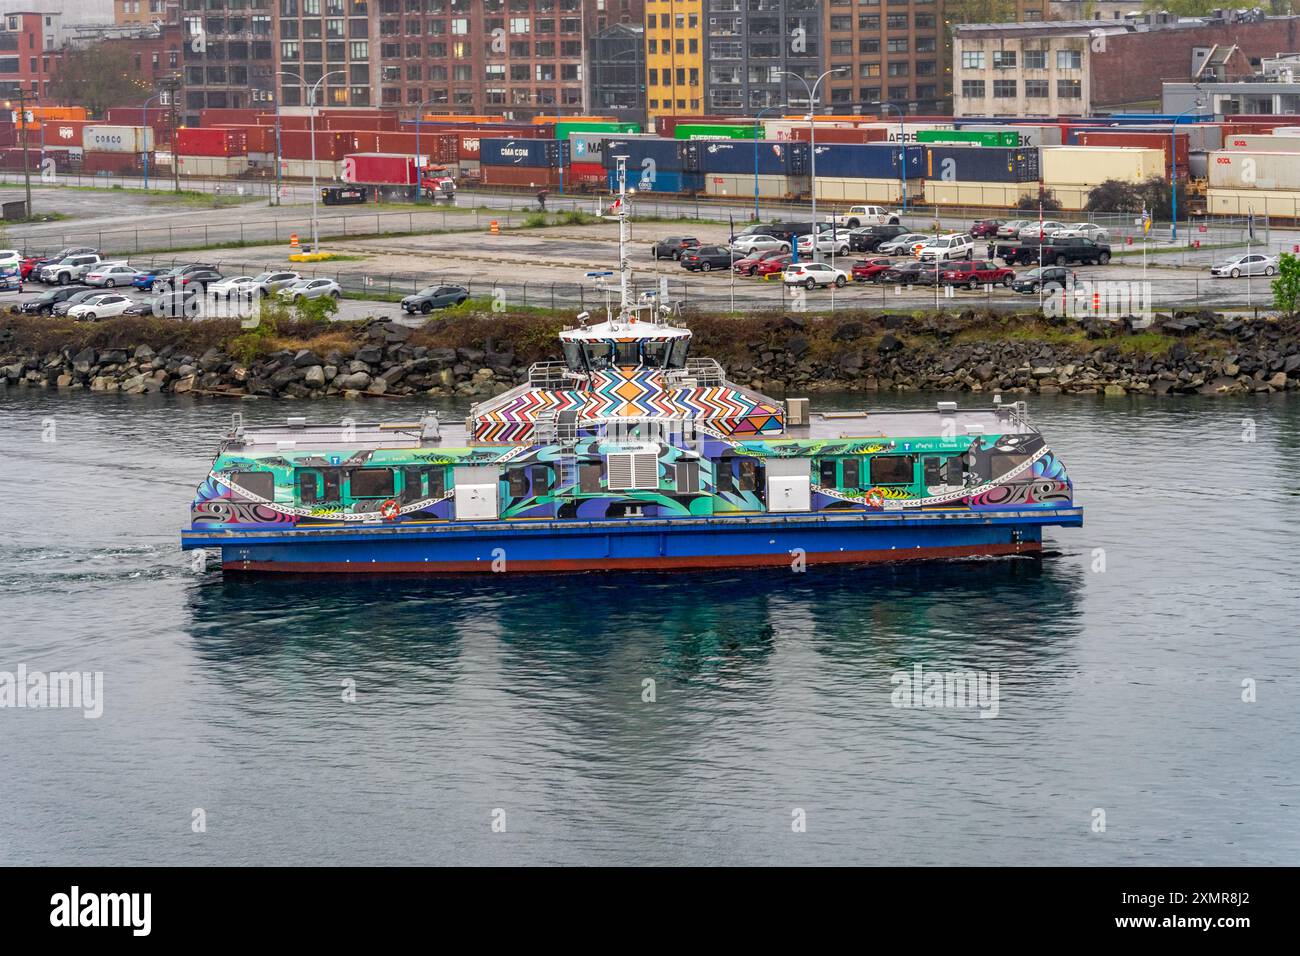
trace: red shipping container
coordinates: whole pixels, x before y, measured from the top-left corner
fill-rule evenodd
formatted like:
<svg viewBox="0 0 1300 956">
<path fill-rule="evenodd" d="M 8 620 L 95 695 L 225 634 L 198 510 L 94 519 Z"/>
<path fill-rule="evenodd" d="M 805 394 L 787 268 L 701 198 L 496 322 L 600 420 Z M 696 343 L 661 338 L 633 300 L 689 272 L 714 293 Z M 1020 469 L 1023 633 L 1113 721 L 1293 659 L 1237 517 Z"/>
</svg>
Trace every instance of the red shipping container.
<svg viewBox="0 0 1300 956">
<path fill-rule="evenodd" d="M 1081 146 L 1132 147 L 1161 149 L 1164 153 L 1166 170 L 1171 162 L 1169 156 L 1171 141 L 1171 134 L 1155 132 L 1127 132 L 1118 131 L 1082 131 L 1077 134 L 1077 144 Z M 1174 137 L 1175 161 L 1178 167 L 1185 168 L 1188 161 L 1188 133 L 1175 133 Z"/>
<path fill-rule="evenodd" d="M 44 146 L 50 147 L 59 146 L 78 147 L 83 145 L 82 131 L 86 125 L 96 125 L 95 121 L 47 121 L 42 124 Z"/>
<path fill-rule="evenodd" d="M 399 122 L 396 116 L 382 115 L 369 116 L 325 114 L 318 118 L 318 124 L 323 120 L 324 129 L 336 130 L 395 131 L 399 129 Z"/>
<path fill-rule="evenodd" d="M 256 109 L 240 108 L 205 108 L 200 110 L 199 116 L 200 120 L 199 125 L 203 127 L 221 126 L 226 125 L 247 126 L 256 124 L 261 111 Z"/>
<path fill-rule="evenodd" d="M 170 124 L 170 112 L 167 108 L 151 107 L 144 109 L 132 107 L 116 107 L 108 110 L 102 125 L 149 126 Z"/>
<path fill-rule="evenodd" d="M 247 134 L 243 128 L 214 127 L 210 128 L 194 127 L 178 129 L 177 136 L 176 151 L 178 155 L 220 157 L 236 155 L 247 155 Z"/>
<path fill-rule="evenodd" d="M 320 161 L 336 161 L 351 152 L 356 152 L 353 136 L 345 132 L 335 131 L 315 131 L 315 160 Z M 281 128 L 281 158 L 299 160 L 312 160 L 312 143 L 310 131 L 305 130 L 287 129 Z"/>
<path fill-rule="evenodd" d="M 371 185 L 414 185 L 417 180 L 415 161 L 413 156 L 382 153 L 371 153 L 367 154 L 351 154 L 343 158 L 342 180 L 347 183 Z"/>
<path fill-rule="evenodd" d="M 889 132 L 882 128 L 853 129 L 845 128 L 818 128 L 816 132 L 816 143 L 861 144 L 886 141 Z M 811 137 L 811 129 L 797 127 L 792 130 L 792 137 L 795 141 L 808 142 Z"/>
<path fill-rule="evenodd" d="M 116 175 L 135 174 L 142 170 L 141 155 L 136 153 L 106 152 L 98 152 L 88 151 L 83 153 L 82 166 L 82 172 L 97 173 L 103 172 Z M 150 160 L 151 169 L 155 165 L 151 155 Z"/>
<path fill-rule="evenodd" d="M 608 181 L 608 175 L 602 163 L 571 163 L 566 172 L 565 186 L 577 187 L 584 184 L 606 185 Z"/>
<path fill-rule="evenodd" d="M 558 187 L 561 183 L 562 167 L 548 168 L 544 167 L 502 166 L 481 165 L 480 170 L 481 182 L 485 185 L 494 185 L 533 188 L 549 188 Z"/>
</svg>

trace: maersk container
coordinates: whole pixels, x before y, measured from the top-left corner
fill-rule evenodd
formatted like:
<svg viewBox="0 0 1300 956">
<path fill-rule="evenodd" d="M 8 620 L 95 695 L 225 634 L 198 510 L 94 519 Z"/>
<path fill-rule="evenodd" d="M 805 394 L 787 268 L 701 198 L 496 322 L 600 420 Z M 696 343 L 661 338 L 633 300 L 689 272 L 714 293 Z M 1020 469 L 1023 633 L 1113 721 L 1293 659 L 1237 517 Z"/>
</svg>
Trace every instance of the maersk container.
<svg viewBox="0 0 1300 956">
<path fill-rule="evenodd" d="M 650 138 L 621 138 L 605 140 L 602 161 L 606 169 L 616 169 L 616 157 L 622 155 L 627 157 L 627 166 L 630 178 L 634 175 L 634 171 L 646 168 L 646 160 L 652 161 L 655 169 L 661 172 L 685 172 L 684 159 L 687 143 L 672 139 Z"/>
<path fill-rule="evenodd" d="M 925 146 L 872 143 L 863 145 L 837 144 L 817 145 L 815 149 L 816 177 L 879 179 L 920 179 L 923 175 Z"/>
<path fill-rule="evenodd" d="M 952 182 L 1004 182 L 1011 183 L 1037 181 L 1039 177 L 1038 150 L 981 146 L 938 145 L 921 147 L 925 154 L 924 179 Z"/>
<path fill-rule="evenodd" d="M 1256 135 L 1234 135 L 1226 139 L 1223 145 L 1223 149 L 1252 151 L 1259 152 L 1300 152 L 1300 136 Z"/>
<path fill-rule="evenodd" d="M 523 166 L 541 168 L 561 168 L 569 159 L 569 142 L 550 139 L 503 139 L 483 138 L 480 145 L 480 161 L 483 166 Z"/>
<path fill-rule="evenodd" d="M 1293 152 L 1266 152 L 1233 149 L 1217 151 L 1210 156 L 1208 172 L 1209 186 L 1222 189 L 1280 191 L 1300 189 L 1300 158 Z"/>
<path fill-rule="evenodd" d="M 82 129 L 82 145 L 85 150 L 96 152 L 142 153 L 152 151 L 154 147 L 153 131 L 150 127 L 132 126 L 87 125 Z"/>
<path fill-rule="evenodd" d="M 713 174 L 744 173 L 764 175 L 804 175 L 807 171 L 808 144 L 791 141 L 760 141 L 756 144 L 752 141 L 712 141 L 693 144 L 700 156 L 699 171 L 706 175 Z"/>
<path fill-rule="evenodd" d="M 1132 147 L 1093 147 L 1062 146 L 1058 147 L 1043 147 L 1040 151 L 1041 180 L 1046 184 L 1095 186 L 1106 180 L 1118 180 L 1126 182 L 1139 182 L 1151 177 L 1165 177 L 1165 158 L 1163 150 Z"/>
</svg>

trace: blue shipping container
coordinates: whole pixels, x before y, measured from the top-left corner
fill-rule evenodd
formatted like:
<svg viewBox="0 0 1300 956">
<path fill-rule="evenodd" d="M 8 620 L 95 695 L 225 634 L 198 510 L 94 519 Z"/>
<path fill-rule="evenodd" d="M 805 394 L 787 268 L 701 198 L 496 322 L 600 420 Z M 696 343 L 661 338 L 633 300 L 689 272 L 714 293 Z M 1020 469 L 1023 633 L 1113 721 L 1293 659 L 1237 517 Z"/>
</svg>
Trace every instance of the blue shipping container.
<svg viewBox="0 0 1300 956">
<path fill-rule="evenodd" d="M 729 174 L 754 173 L 756 162 L 758 175 L 807 175 L 808 144 L 792 141 L 759 140 L 756 147 L 754 141 L 732 140 L 728 141 L 709 141 L 695 144 L 699 151 L 699 172 L 706 174 Z"/>
<path fill-rule="evenodd" d="M 894 179 L 901 178 L 904 149 L 896 144 L 817 144 L 816 149 L 816 175 L 834 178 Z M 923 173 L 925 146 L 912 144 L 906 146 L 906 179 L 922 179 Z"/>
<path fill-rule="evenodd" d="M 683 172 L 683 150 L 684 142 L 670 139 L 650 138 L 642 139 L 606 139 L 603 151 L 603 163 L 608 170 L 616 167 L 615 157 L 622 154 L 628 157 L 627 164 L 629 179 L 639 176 L 639 170 L 649 168 L 648 159 L 658 172 Z"/>
<path fill-rule="evenodd" d="M 482 139 L 480 147 L 481 164 L 492 166 L 516 166 L 550 168 L 566 165 L 568 161 L 569 149 L 568 141 L 533 139 Z"/>
<path fill-rule="evenodd" d="M 1037 181 L 1039 174 L 1037 149 L 994 147 L 941 145 L 925 147 L 924 179 L 933 181 L 1014 183 Z"/>
<path fill-rule="evenodd" d="M 630 169 L 627 184 L 630 189 L 636 189 L 641 192 L 670 193 L 689 193 L 702 192 L 704 188 L 704 179 L 701 174 L 658 170 L 652 179 L 638 179 Z M 613 194 L 618 192 L 617 171 L 611 170 L 607 172 L 609 189 Z"/>
</svg>

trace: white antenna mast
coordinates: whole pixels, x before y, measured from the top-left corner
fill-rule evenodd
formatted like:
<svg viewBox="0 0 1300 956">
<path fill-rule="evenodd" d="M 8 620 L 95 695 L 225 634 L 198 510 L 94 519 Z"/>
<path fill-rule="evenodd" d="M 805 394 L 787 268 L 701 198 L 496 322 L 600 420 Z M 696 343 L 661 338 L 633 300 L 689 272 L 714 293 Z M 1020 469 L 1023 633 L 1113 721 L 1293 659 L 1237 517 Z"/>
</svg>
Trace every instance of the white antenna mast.
<svg viewBox="0 0 1300 956">
<path fill-rule="evenodd" d="M 630 268 L 627 252 L 627 244 L 629 237 L 627 189 L 627 155 L 619 155 L 615 157 L 617 163 L 619 195 L 618 210 L 619 234 L 619 261 L 620 295 L 619 321 L 625 323 L 630 321 L 631 306 L 629 298 Z"/>
</svg>

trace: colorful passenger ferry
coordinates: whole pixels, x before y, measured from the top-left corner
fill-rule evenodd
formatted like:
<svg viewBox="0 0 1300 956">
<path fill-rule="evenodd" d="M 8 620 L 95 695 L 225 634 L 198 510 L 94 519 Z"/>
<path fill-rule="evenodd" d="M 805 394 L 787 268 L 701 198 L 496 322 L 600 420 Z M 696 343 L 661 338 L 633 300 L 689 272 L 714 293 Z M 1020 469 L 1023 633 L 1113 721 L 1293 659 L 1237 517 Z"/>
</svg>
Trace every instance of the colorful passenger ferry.
<svg viewBox="0 0 1300 956">
<path fill-rule="evenodd" d="M 526 383 L 472 407 L 466 421 L 441 421 L 432 413 L 412 422 L 313 424 L 292 417 L 282 426 L 235 425 L 191 505 L 191 527 L 181 534 L 185 549 L 218 549 L 227 572 L 464 573 L 794 566 L 1039 553 L 1045 527 L 1082 525 L 1068 472 L 1017 402 L 966 411 L 947 401 L 919 411 L 809 413 L 805 398 L 781 402 L 729 381 L 716 361 L 690 355 L 691 333 L 653 296 L 632 301 L 626 255 L 621 257 L 619 307 L 608 307 L 604 320 L 560 332 L 563 361 L 534 364 Z M 626 248 L 628 202 L 614 206 Z"/>
</svg>

